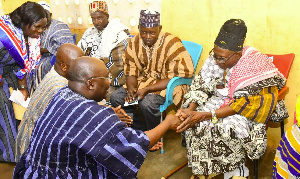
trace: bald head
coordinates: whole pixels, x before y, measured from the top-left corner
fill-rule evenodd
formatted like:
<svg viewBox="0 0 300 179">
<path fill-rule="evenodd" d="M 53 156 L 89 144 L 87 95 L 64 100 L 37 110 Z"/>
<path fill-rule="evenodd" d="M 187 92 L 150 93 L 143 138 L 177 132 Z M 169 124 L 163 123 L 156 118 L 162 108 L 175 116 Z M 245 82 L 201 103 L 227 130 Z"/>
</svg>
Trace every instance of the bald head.
<svg viewBox="0 0 300 179">
<path fill-rule="evenodd" d="M 54 65 L 55 70 L 62 76 L 66 77 L 69 67 L 74 60 L 84 55 L 84 52 L 77 46 L 73 44 L 67 43 L 65 43 L 58 48 L 56 55 L 56 61 Z"/>
<path fill-rule="evenodd" d="M 82 56 L 73 61 L 68 71 L 67 77 L 69 81 L 68 86 L 74 91 L 89 99 L 95 100 L 96 101 L 100 101 L 105 98 L 109 85 L 109 80 L 106 79 L 109 73 L 104 62 L 96 58 L 92 57 Z"/>
</svg>

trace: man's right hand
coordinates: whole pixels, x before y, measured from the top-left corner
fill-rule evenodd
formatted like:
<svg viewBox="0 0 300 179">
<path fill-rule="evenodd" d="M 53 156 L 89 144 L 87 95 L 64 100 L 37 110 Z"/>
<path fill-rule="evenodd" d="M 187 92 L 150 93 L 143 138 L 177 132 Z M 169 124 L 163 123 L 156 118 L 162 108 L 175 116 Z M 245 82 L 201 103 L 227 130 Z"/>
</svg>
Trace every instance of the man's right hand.
<svg viewBox="0 0 300 179">
<path fill-rule="evenodd" d="M 130 102 L 136 98 L 137 96 L 136 91 L 137 93 L 137 89 L 133 88 L 135 89 L 127 89 L 127 96 L 125 97 L 125 101 Z"/>
<path fill-rule="evenodd" d="M 134 100 L 137 96 L 136 92 L 137 94 L 138 83 L 137 78 L 134 76 L 126 76 L 126 80 L 127 92 L 127 96 L 125 97 L 125 101 L 128 102 L 132 102 L 130 101 Z"/>
<path fill-rule="evenodd" d="M 165 120 L 169 122 L 169 129 L 173 130 L 177 130 L 177 128 L 181 123 L 182 122 L 179 117 L 171 114 L 172 115 L 167 115 L 166 119 Z"/>
</svg>

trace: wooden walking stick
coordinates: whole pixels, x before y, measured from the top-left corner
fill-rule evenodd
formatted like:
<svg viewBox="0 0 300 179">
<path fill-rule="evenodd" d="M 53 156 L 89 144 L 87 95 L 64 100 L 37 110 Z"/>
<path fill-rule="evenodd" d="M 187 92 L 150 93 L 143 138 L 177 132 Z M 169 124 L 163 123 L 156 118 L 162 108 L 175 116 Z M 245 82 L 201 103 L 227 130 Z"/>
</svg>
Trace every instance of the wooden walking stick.
<svg viewBox="0 0 300 179">
<path fill-rule="evenodd" d="M 188 164 L 188 161 L 185 161 L 185 162 L 181 164 L 181 165 L 177 167 L 173 170 L 163 177 L 160 179 L 167 179 L 168 178 L 181 169 Z"/>
</svg>

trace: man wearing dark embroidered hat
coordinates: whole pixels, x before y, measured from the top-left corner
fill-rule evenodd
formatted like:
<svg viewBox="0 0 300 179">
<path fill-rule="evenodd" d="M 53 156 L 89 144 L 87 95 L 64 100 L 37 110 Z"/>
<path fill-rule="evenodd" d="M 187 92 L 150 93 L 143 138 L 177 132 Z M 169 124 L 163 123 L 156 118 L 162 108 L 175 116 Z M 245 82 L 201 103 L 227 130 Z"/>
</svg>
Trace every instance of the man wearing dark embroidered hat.
<svg viewBox="0 0 300 179">
<path fill-rule="evenodd" d="M 144 130 L 149 130 L 160 124 L 160 115 L 159 106 L 164 103 L 165 99 L 164 99 L 167 85 L 170 79 L 176 76 L 191 78 L 194 71 L 192 59 L 184 47 L 179 38 L 169 33 L 162 32 L 160 22 L 160 13 L 147 10 L 142 10 L 140 13 L 139 26 L 139 34 L 131 39 L 123 57 L 124 67 L 124 73 L 126 77 L 126 85 L 113 93 L 111 97 L 111 102 L 113 106 L 123 105 L 125 101 L 129 102 L 137 97 L 139 101 L 138 107 L 140 108 L 140 116 L 135 112 L 137 112 L 132 106 L 124 109 L 126 112 L 133 115 L 133 123 L 132 127 Z M 182 103 L 183 95 L 187 89 L 186 85 L 175 87 L 174 94 L 174 104 L 179 107 Z M 150 150 L 157 150 L 163 144 L 159 143 Z M 143 116 L 145 122 L 140 121 Z"/>
<path fill-rule="evenodd" d="M 189 167 L 192 167 L 192 171 L 194 175 L 206 175 L 224 173 L 224 178 L 230 178 L 235 176 L 248 177 L 249 171 L 244 164 L 246 155 L 252 159 L 258 159 L 264 154 L 266 146 L 266 133 L 265 124 L 268 119 L 276 117 L 273 112 L 276 105 L 284 107 L 277 102 L 278 90 L 283 87 L 285 80 L 283 76 L 266 55 L 262 54 L 252 47 L 243 47 L 246 36 L 247 28 L 243 20 L 239 19 L 230 19 L 224 23 L 214 43 L 214 47 L 210 52 L 200 72 L 194 79 L 189 91 L 185 96 L 186 100 L 182 108 L 174 115 L 168 115 L 182 120 L 182 124 L 177 128 L 177 132 L 181 132 L 185 131 Z"/>
<path fill-rule="evenodd" d="M 128 27 L 122 24 L 119 19 L 114 18 L 109 21 L 109 13 L 107 3 L 104 1 L 95 1 L 89 4 L 89 10 L 94 26 L 87 29 L 80 40 L 77 45 L 84 51 L 86 56 L 91 56 L 103 60 L 109 70 L 112 77 L 112 81 L 108 92 L 107 99 L 108 100 L 111 93 L 120 87 L 125 84 L 125 78 L 123 70 L 123 65 L 122 56 L 128 44 L 127 40 L 131 37 Z"/>
</svg>

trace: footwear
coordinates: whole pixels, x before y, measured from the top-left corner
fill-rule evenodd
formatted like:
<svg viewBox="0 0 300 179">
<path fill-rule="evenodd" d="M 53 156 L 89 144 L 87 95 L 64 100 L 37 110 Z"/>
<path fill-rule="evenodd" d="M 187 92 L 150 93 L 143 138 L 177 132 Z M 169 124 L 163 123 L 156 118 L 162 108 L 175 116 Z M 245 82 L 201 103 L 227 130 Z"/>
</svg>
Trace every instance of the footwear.
<svg viewBox="0 0 300 179">
<path fill-rule="evenodd" d="M 150 152 L 154 152 L 160 149 L 163 145 L 163 143 L 161 142 L 157 142 L 156 144 L 152 146 L 149 150 Z"/>
</svg>

